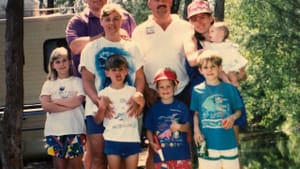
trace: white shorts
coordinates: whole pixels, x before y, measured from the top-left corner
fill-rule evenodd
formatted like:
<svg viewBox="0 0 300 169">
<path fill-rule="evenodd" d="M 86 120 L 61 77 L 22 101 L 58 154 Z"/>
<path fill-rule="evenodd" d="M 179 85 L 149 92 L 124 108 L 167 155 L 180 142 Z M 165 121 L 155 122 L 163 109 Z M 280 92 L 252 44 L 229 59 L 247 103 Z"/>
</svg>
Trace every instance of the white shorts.
<svg viewBox="0 0 300 169">
<path fill-rule="evenodd" d="M 240 169 L 240 167 L 238 155 L 238 149 L 236 148 L 232 149 L 226 150 L 218 150 L 208 149 L 208 153 L 209 157 L 207 158 L 198 158 L 199 168 L 200 169 Z"/>
</svg>

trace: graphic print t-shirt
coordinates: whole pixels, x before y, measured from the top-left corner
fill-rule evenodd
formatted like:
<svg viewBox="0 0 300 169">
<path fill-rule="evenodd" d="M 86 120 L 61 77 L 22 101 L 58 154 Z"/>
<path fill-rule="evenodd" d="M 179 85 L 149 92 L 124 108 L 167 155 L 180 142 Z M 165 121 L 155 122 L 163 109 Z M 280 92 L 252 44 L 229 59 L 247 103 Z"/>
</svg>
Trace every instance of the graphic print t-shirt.
<svg viewBox="0 0 300 169">
<path fill-rule="evenodd" d="M 214 86 L 208 85 L 204 82 L 194 87 L 192 93 L 191 106 L 191 110 L 199 112 L 200 131 L 204 134 L 207 145 L 209 149 L 223 150 L 235 148 L 237 145 L 233 129 L 224 129 L 222 126 L 222 120 L 227 117 L 233 114 L 235 110 L 239 109 L 240 110 L 243 106 L 237 90 L 233 85 L 226 83 L 222 82 L 218 85 Z"/>
<path fill-rule="evenodd" d="M 179 123 L 183 124 L 187 122 L 191 122 L 191 117 L 190 113 L 185 105 L 177 100 L 174 100 L 174 102 L 170 104 L 164 104 L 160 101 L 153 105 L 149 112 L 147 112 L 144 125 L 145 128 L 152 131 L 158 138 L 166 161 L 171 160 L 184 160 L 190 158 L 189 147 L 186 136 L 186 132 L 171 132 L 170 127 L 173 120 L 177 121 Z M 160 159 L 159 156 L 155 152 L 154 161 L 159 163 Z"/>
</svg>

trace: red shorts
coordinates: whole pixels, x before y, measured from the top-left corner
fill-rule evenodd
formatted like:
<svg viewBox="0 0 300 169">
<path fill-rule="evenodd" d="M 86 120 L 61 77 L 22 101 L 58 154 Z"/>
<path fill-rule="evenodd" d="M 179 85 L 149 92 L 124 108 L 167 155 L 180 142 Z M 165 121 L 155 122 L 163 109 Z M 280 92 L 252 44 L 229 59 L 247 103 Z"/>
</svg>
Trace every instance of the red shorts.
<svg viewBox="0 0 300 169">
<path fill-rule="evenodd" d="M 192 165 L 190 160 L 170 160 L 170 161 L 155 163 L 155 169 L 165 169 L 163 168 L 168 169 L 192 169 Z"/>
</svg>

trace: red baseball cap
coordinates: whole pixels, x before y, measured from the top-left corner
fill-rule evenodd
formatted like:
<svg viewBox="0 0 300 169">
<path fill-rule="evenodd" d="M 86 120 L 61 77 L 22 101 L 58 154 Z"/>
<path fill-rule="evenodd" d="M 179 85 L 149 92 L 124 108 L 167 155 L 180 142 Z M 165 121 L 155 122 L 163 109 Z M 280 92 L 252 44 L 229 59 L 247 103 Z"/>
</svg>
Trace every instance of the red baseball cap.
<svg viewBox="0 0 300 169">
<path fill-rule="evenodd" d="M 180 82 L 177 79 L 177 77 L 176 72 L 169 68 L 164 68 L 162 69 L 161 69 L 155 74 L 154 79 L 154 83 L 155 83 L 160 80 L 172 80 L 176 82 L 177 85 Z"/>
</svg>

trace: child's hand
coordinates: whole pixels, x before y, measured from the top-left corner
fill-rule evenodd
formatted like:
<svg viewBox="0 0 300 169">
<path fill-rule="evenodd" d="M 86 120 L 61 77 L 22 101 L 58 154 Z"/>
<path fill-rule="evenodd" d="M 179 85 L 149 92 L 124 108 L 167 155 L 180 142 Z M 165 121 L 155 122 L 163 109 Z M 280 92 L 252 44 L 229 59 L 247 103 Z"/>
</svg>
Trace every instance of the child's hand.
<svg viewBox="0 0 300 169">
<path fill-rule="evenodd" d="M 179 131 L 180 131 L 181 126 L 182 125 L 178 123 L 174 120 L 172 120 L 172 124 L 170 125 L 170 129 L 172 132 Z"/>
<path fill-rule="evenodd" d="M 202 141 L 203 142 L 205 140 L 204 135 L 199 131 L 201 130 L 195 130 L 194 133 L 194 140 L 196 145 L 200 145 Z"/>
<path fill-rule="evenodd" d="M 129 116 L 139 116 L 142 112 L 143 108 L 145 104 L 145 100 L 143 94 L 139 92 L 136 92 L 130 99 L 128 103 L 129 105 L 129 107 L 127 111 L 129 114 Z"/>
<path fill-rule="evenodd" d="M 104 117 L 106 117 L 110 119 L 113 117 L 114 113 L 111 107 L 112 102 L 111 101 L 108 97 L 104 96 L 100 96 L 97 100 L 98 104 L 98 110 L 94 117 L 96 122 L 99 123 L 101 123 L 103 121 Z"/>
<path fill-rule="evenodd" d="M 149 145 L 150 143 L 150 147 L 155 151 L 153 152 L 157 152 L 157 150 L 159 150 L 161 148 L 160 145 L 159 145 L 154 142 L 150 142 Z"/>
<path fill-rule="evenodd" d="M 229 129 L 233 127 L 235 120 L 233 116 L 230 116 L 224 119 L 222 119 L 222 127 L 225 129 Z"/>
</svg>

